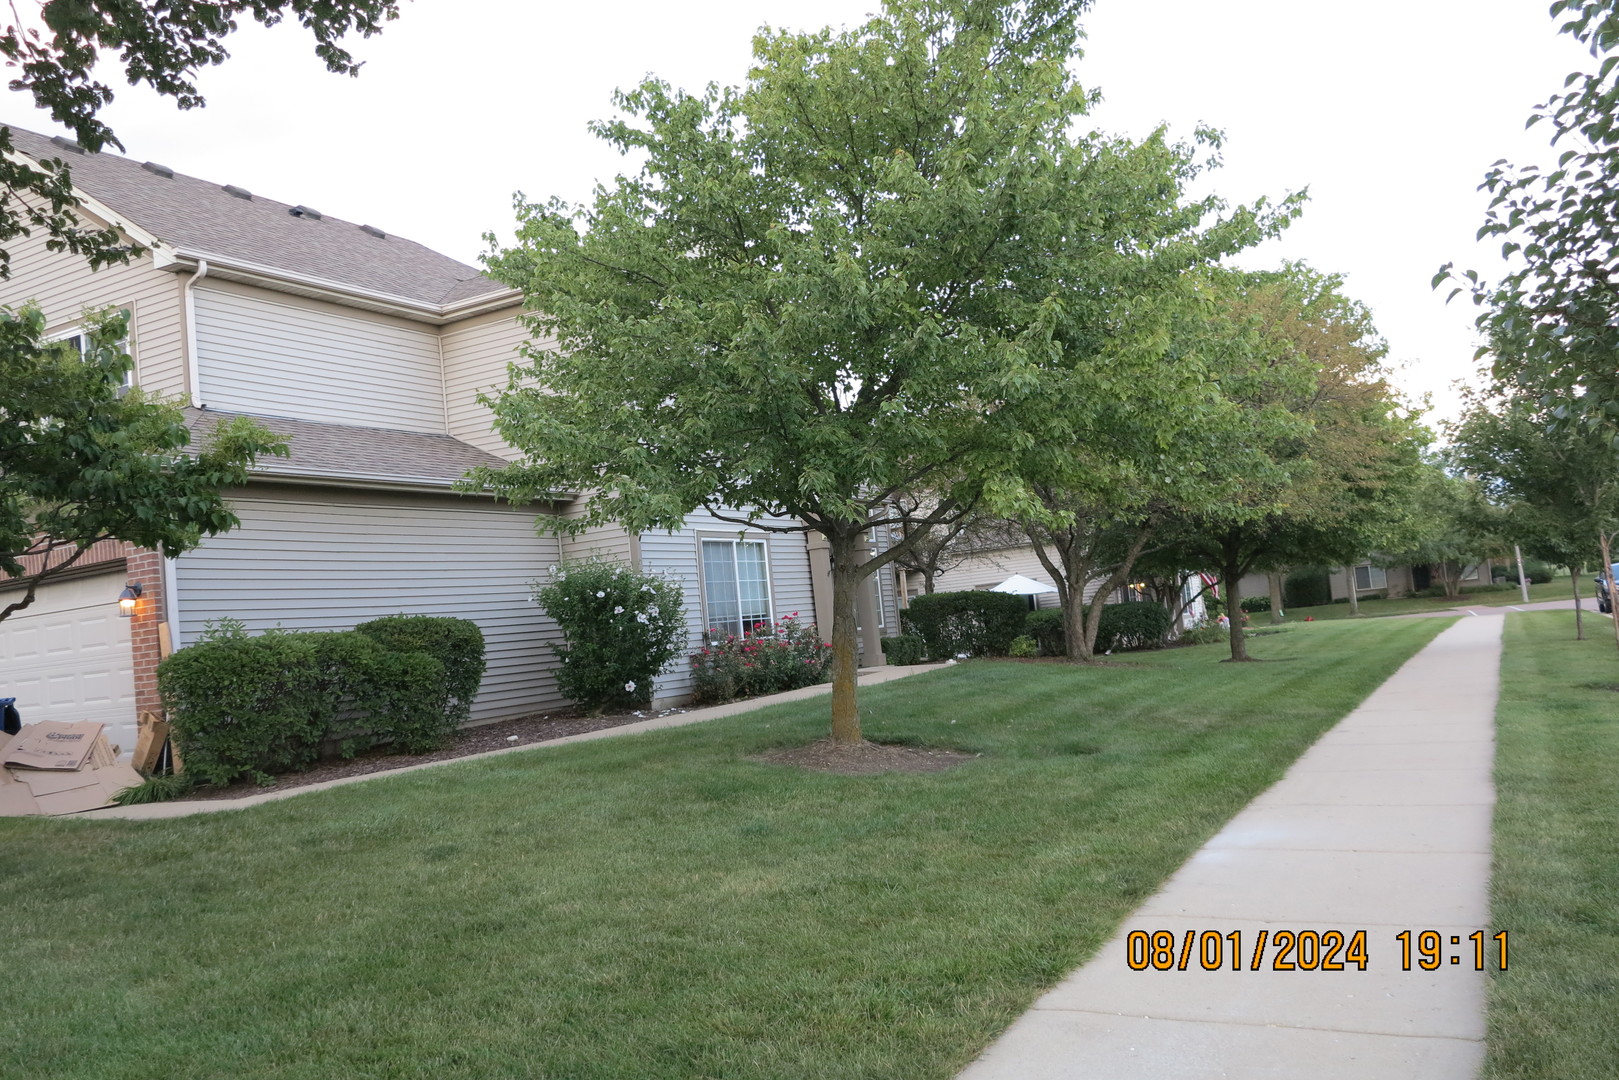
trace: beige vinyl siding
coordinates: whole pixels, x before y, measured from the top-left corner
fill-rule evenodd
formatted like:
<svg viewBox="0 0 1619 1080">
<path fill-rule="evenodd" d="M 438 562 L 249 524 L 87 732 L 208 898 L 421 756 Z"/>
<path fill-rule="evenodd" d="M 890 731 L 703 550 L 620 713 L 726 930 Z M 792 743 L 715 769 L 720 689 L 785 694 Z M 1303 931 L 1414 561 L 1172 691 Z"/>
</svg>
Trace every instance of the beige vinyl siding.
<svg viewBox="0 0 1619 1080">
<path fill-rule="evenodd" d="M 761 529 L 745 530 L 735 524 L 719 521 L 703 510 L 686 516 L 684 529 L 673 532 L 651 532 L 640 535 L 642 566 L 647 572 L 667 574 L 683 588 L 688 635 L 687 652 L 701 649 L 705 627 L 700 561 L 700 540 L 705 537 L 716 539 L 764 539 L 766 546 L 772 613 L 777 620 L 797 612 L 802 623 L 813 623 L 816 619 L 810 577 L 808 552 L 804 533 L 770 533 Z M 657 682 L 656 696 L 660 699 L 674 699 L 690 694 L 689 666 L 683 654 Z M 792 519 L 766 518 L 765 523 L 791 525 Z"/>
<path fill-rule="evenodd" d="M 242 520 L 241 527 L 207 541 L 175 562 L 181 643 L 194 642 L 210 618 L 238 617 L 255 633 L 279 626 L 299 630 L 341 630 L 378 616 L 407 613 L 462 617 L 476 621 L 485 634 L 487 669 L 473 715 L 475 721 L 516 716 L 562 704 L 551 671 L 557 660 L 548 645 L 560 640 L 554 623 L 530 600 L 530 584 L 558 559 L 556 540 L 535 535 L 533 508 L 502 508 L 480 500 L 265 487 L 236 494 L 231 503 Z"/>
<path fill-rule="evenodd" d="M 619 525 L 604 525 L 590 528 L 575 535 L 561 537 L 562 558 L 573 561 L 595 558 L 617 563 L 630 563 L 634 561 L 635 539 Z"/>
<path fill-rule="evenodd" d="M 481 449 L 502 457 L 515 458 L 515 452 L 493 431 L 491 411 L 476 400 L 479 393 L 491 393 L 504 388 L 508 380 L 507 364 L 521 360 L 517 350 L 528 334 L 514 312 L 491 315 L 447 326 L 443 331 L 442 344 L 448 434 Z"/>
<path fill-rule="evenodd" d="M 430 433 L 446 432 L 438 338 L 435 333 L 381 317 L 372 317 L 289 296 L 274 299 L 245 290 L 197 286 L 194 295 L 202 403 L 211 408 L 271 416 Z"/>
<path fill-rule="evenodd" d="M 1047 585 L 1056 585 L 1030 545 L 974 555 L 935 580 L 938 591 L 957 591 L 991 588 L 1017 573 Z M 1037 608 L 1056 608 L 1060 606 L 1056 592 L 1036 596 Z M 1101 581 L 1093 581 L 1086 586 L 1083 599 L 1088 604 L 1101 585 Z"/>
<path fill-rule="evenodd" d="M 38 234 L 10 241 L 12 277 L 0 281 L 0 304 L 13 309 L 34 301 L 45 312 L 48 332 L 54 333 L 80 324 L 84 310 L 115 306 L 131 312 L 130 352 L 135 361 L 135 382 L 141 389 L 164 395 L 182 395 L 187 387 L 183 348 L 182 275 L 154 268 L 150 256 L 93 271 L 82 257 L 46 250 L 44 238 Z"/>
</svg>

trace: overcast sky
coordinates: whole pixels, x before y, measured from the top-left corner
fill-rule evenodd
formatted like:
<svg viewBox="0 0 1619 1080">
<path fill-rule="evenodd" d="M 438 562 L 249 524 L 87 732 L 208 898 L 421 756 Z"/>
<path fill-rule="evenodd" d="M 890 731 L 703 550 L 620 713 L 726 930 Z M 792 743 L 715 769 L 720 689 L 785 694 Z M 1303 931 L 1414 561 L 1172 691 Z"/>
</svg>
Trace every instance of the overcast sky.
<svg viewBox="0 0 1619 1080">
<path fill-rule="evenodd" d="M 1164 122 L 1179 136 L 1206 122 L 1226 132 L 1225 165 L 1209 183 L 1233 202 L 1309 188 L 1310 204 L 1285 238 L 1244 256 L 1242 265 L 1258 267 L 1296 258 L 1347 276 L 1349 293 L 1372 307 L 1411 394 L 1432 394 L 1441 415 L 1452 408 L 1451 381 L 1472 371 L 1471 305 L 1445 305 L 1428 283 L 1443 261 L 1492 270 L 1497 257 L 1473 241 L 1486 201 L 1475 189 L 1492 161 L 1546 159 L 1540 128 L 1524 133 L 1526 113 L 1588 59 L 1573 41 L 1557 36 L 1544 0 L 1362 0 L 1353 6 L 1297 0 L 1098 0 L 1085 24 L 1089 39 L 1079 76 L 1105 94 L 1093 126 L 1141 136 Z M 651 73 L 684 87 L 742 81 L 757 25 L 803 28 L 856 23 L 877 6 L 872 0 L 628 0 L 595 4 L 494 0 L 413 0 L 382 36 L 352 45 L 366 66 L 355 80 L 327 73 L 298 28 L 247 29 L 230 40 L 231 61 L 202 75 L 207 109 L 182 113 L 144 89 L 124 89 L 104 115 L 133 157 L 394 232 L 475 264 L 486 232 L 510 234 L 512 193 L 584 201 L 598 180 L 610 180 L 622 161 L 589 134 L 585 123 L 611 114 L 610 93 Z M 60 131 L 22 95 L 4 90 L 4 121 L 53 134 Z"/>
</svg>

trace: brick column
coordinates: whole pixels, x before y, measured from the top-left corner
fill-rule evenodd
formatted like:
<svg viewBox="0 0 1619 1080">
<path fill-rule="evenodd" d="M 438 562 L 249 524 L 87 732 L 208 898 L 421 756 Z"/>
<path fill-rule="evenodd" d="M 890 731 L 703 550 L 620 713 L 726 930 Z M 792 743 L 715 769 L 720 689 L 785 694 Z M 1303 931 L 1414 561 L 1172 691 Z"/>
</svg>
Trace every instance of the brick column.
<svg viewBox="0 0 1619 1080">
<path fill-rule="evenodd" d="M 126 582 L 140 582 L 143 590 L 130 622 L 137 713 L 150 711 L 162 714 L 162 704 L 157 691 L 156 668 L 162 658 L 160 625 L 166 618 L 164 559 L 160 553 L 125 543 Z"/>
</svg>

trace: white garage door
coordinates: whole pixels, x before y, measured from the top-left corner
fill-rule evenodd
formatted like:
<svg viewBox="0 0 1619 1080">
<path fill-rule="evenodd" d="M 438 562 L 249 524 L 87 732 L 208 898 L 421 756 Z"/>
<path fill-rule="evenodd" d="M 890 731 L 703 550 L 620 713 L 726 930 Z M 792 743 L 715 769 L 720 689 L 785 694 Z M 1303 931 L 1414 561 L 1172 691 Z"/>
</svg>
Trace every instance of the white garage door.
<svg viewBox="0 0 1619 1080">
<path fill-rule="evenodd" d="M 124 584 L 123 570 L 45 586 L 30 606 L 0 622 L 0 697 L 15 697 L 23 722 L 93 720 L 107 724 L 108 739 L 127 753 L 134 747 L 136 715 L 129 620 L 119 616 L 116 599 Z"/>
</svg>

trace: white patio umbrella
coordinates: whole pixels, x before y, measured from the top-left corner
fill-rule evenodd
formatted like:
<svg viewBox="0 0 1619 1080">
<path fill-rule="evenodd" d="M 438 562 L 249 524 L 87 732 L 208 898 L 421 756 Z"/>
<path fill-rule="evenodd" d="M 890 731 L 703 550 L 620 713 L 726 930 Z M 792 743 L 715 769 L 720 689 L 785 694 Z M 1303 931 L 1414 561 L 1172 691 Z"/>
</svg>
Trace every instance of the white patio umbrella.
<svg viewBox="0 0 1619 1080">
<path fill-rule="evenodd" d="M 1054 586 L 1048 585 L 1025 576 L 1018 573 L 997 585 L 992 587 L 989 591 L 1024 595 L 1053 594 L 1059 592 Z"/>
</svg>

